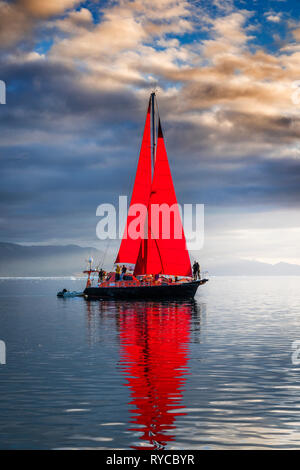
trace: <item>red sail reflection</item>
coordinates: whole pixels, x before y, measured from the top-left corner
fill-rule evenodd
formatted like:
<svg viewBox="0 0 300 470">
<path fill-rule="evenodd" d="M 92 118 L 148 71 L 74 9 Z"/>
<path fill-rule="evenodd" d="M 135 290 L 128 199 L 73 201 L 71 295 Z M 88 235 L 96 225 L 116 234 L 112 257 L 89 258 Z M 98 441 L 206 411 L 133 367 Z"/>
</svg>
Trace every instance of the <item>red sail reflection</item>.
<svg viewBox="0 0 300 470">
<path fill-rule="evenodd" d="M 139 304 L 137 303 L 121 308 L 119 320 L 121 347 L 121 364 L 123 372 L 126 377 L 126 385 L 131 389 L 131 423 L 139 426 L 133 426 L 128 430 L 141 432 L 140 440 L 145 441 L 139 446 L 131 446 L 135 449 L 153 449 L 164 448 L 168 442 L 174 440 L 172 432 L 175 428 L 175 417 L 185 414 L 179 411 L 182 398 L 182 390 L 188 371 L 188 347 L 190 330 L 191 304 L 185 303 L 174 304 L 148 303 Z"/>
</svg>

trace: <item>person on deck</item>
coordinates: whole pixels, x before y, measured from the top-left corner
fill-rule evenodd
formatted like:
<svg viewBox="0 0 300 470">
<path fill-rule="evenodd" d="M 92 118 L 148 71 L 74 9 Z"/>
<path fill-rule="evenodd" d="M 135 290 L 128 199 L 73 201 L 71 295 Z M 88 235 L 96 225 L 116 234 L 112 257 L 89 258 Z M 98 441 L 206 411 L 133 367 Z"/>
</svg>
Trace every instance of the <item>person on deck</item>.
<svg viewBox="0 0 300 470">
<path fill-rule="evenodd" d="M 193 265 L 193 274 L 194 280 L 200 279 L 200 266 L 198 262 L 196 260 Z"/>
<path fill-rule="evenodd" d="M 105 273 L 102 268 L 101 268 L 99 272 L 99 282 L 102 282 L 104 278 Z"/>
<path fill-rule="evenodd" d="M 118 281 L 120 280 L 120 273 L 121 269 L 119 265 L 117 265 L 116 268 L 115 273 L 116 271 L 115 280 Z"/>
<path fill-rule="evenodd" d="M 124 265 L 122 266 L 121 275 L 121 280 L 122 280 L 124 275 L 126 274 L 127 270 L 126 266 Z"/>
</svg>

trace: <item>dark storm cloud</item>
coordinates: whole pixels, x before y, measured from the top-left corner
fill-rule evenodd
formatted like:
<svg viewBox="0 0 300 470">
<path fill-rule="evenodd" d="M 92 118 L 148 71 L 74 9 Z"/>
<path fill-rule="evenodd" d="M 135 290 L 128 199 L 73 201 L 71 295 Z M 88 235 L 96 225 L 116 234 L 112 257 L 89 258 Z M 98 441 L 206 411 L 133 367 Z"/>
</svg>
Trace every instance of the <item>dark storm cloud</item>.
<svg viewBox="0 0 300 470">
<path fill-rule="evenodd" d="M 9 226 L 4 224 L 2 238 L 18 241 L 36 241 L 53 237 L 84 238 L 89 232 L 94 237 L 97 220 L 95 215 L 96 207 L 103 202 L 116 202 L 119 194 L 129 194 L 135 171 L 147 99 L 142 106 L 132 91 L 102 92 L 80 87 L 80 72 L 74 73 L 73 69 L 58 63 L 40 60 L 21 64 L 2 64 L 3 75 L 9 85 L 8 106 L 1 108 L 2 141 L 0 166 L 2 178 L 1 191 L 1 209 L 2 217 L 11 219 Z M 190 122 L 172 122 L 172 102 L 166 102 L 161 105 L 162 120 L 166 114 L 165 135 L 179 200 L 183 202 L 195 202 L 210 205 L 289 204 L 299 200 L 299 182 L 300 164 L 291 158 L 275 160 L 250 154 L 239 156 L 227 154 L 226 160 L 220 160 L 215 144 L 222 133 L 209 131 L 204 124 L 196 126 Z M 290 123 L 287 118 L 266 120 L 268 125 L 258 118 L 256 130 L 265 136 L 280 138 L 281 128 L 286 140 L 294 137 L 295 129 L 289 130 Z M 243 131 L 250 123 L 244 123 L 248 116 L 235 113 L 234 117 Z M 224 144 L 232 137 L 224 134 Z M 241 140 L 240 134 L 235 140 L 240 144 Z"/>
<path fill-rule="evenodd" d="M 4 77 L 8 85 L 8 106 L 1 109 L 2 144 L 0 148 L 1 196 L 2 238 L 14 241 L 37 241 L 49 238 L 84 237 L 84 232 L 89 233 L 88 238 L 94 238 L 97 220 L 95 214 L 97 206 L 104 202 L 116 202 L 118 194 L 127 194 L 134 175 L 132 162 L 136 163 L 145 110 L 140 109 L 135 98 L 128 93 L 104 93 L 87 90 L 79 86 L 76 74 L 62 64 L 41 62 L 22 65 L 8 65 L 2 68 Z"/>
<path fill-rule="evenodd" d="M 140 113 L 137 100 L 133 92 L 113 92 L 90 89 L 82 86 L 80 79 L 84 74 L 58 62 L 40 60 L 17 64 L 6 64 L 3 60 L 1 64 L 1 75 L 6 83 L 8 92 L 8 105 L 2 115 L 2 124 L 9 125 L 13 124 L 18 128 L 39 128 L 57 131 L 61 128 L 57 125 L 57 120 L 64 124 L 62 130 L 84 126 L 87 120 L 90 127 L 94 118 L 94 126 L 122 123 L 132 116 L 133 112 Z M 82 119 L 81 126 L 77 120 Z M 50 129 L 44 126 L 51 125 Z M 73 118 L 70 123 L 69 118 Z"/>
<path fill-rule="evenodd" d="M 210 66 L 194 66 L 200 53 L 182 44 L 168 44 L 164 32 L 158 32 L 152 21 L 143 31 L 142 23 L 131 21 L 131 13 L 138 2 L 128 4 L 122 22 L 128 44 L 113 40 L 119 29 L 118 12 L 107 16 L 102 28 L 91 25 L 86 29 L 64 22 L 64 36 L 55 37 L 53 51 L 44 57 L 32 52 L 27 43 L 13 53 L 7 48 L 0 57 L 1 78 L 7 83 L 7 105 L 0 107 L 1 140 L 0 145 L 1 196 L 1 240 L 22 241 L 41 241 L 54 238 L 83 240 L 95 237 L 96 207 L 103 202 L 115 203 L 119 194 L 130 194 L 136 167 L 148 98 L 154 78 L 144 75 L 156 73 L 164 89 L 158 96 L 166 143 L 179 201 L 201 203 L 208 205 L 245 207 L 252 206 L 285 207 L 299 203 L 299 162 L 289 150 L 299 138 L 298 118 L 282 114 L 271 106 L 278 99 L 281 104 L 289 100 L 288 92 L 277 89 L 277 82 L 286 73 L 276 56 L 243 53 L 247 35 L 243 29 L 244 14 L 232 15 L 229 21 L 215 19 L 216 37 L 204 45 L 206 61 L 211 60 Z M 15 20 L 10 16 L 13 28 L 10 43 L 29 36 L 32 26 L 51 13 L 35 2 L 21 2 L 23 6 Z M 161 35 L 167 45 L 158 47 L 150 34 Z M 21 25 L 25 3 L 29 6 L 23 32 Z M 176 32 L 179 1 L 172 20 Z M 170 84 L 179 84 L 175 91 L 167 91 Z M 187 66 L 180 68 L 177 64 L 186 61 Z M 275 82 L 265 83 L 272 76 Z M 242 76 L 235 75 L 238 67 Z M 182 23 L 181 28 L 186 28 L 188 23 Z M 54 2 L 60 12 L 59 2 Z M 112 44 L 112 51 L 105 45 Z"/>
</svg>

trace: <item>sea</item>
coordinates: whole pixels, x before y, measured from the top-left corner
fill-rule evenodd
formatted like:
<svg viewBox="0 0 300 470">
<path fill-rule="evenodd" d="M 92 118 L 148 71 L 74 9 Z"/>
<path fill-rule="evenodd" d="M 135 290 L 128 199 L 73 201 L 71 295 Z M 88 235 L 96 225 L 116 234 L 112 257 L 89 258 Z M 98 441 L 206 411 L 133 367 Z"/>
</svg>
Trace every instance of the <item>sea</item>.
<svg viewBox="0 0 300 470">
<path fill-rule="evenodd" d="M 195 300 L 183 301 L 88 301 L 81 297 L 62 299 L 55 295 L 63 288 L 81 291 L 84 287 L 85 280 L 73 278 L 0 278 L 0 449 L 164 449 L 169 450 L 204 449 L 297 449 L 300 445 L 300 277 L 254 277 L 211 277 L 208 283 L 199 287 Z"/>
</svg>

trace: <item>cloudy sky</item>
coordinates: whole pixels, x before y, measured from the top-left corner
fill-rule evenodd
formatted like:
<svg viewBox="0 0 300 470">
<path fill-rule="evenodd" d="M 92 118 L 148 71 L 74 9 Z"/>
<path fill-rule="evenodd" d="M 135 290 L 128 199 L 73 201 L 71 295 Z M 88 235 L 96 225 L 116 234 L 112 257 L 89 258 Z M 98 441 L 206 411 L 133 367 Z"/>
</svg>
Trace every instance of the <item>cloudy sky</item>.
<svg viewBox="0 0 300 470">
<path fill-rule="evenodd" d="M 130 194 L 135 172 L 149 93 L 156 87 L 166 143 L 178 198 L 181 203 L 205 203 L 205 244 L 200 257 L 207 262 L 234 257 L 271 262 L 283 261 L 300 263 L 300 144 L 300 2 L 293 0 L 121 0 L 117 1 L 39 0 L 0 1 L 0 77 L 7 85 L 7 105 L 0 105 L 1 241 L 31 244 L 60 244 L 73 243 L 104 248 L 106 244 L 96 239 L 96 207 L 103 202 L 115 203 L 119 194 Z M 113 245 L 109 247 L 111 254 L 117 247 Z"/>
</svg>

